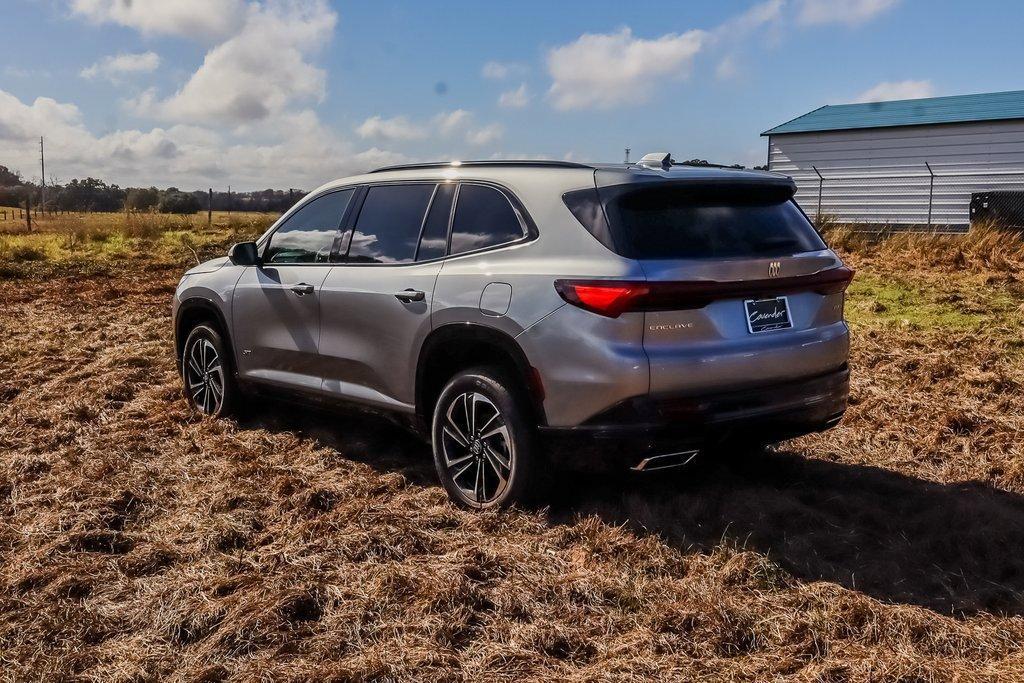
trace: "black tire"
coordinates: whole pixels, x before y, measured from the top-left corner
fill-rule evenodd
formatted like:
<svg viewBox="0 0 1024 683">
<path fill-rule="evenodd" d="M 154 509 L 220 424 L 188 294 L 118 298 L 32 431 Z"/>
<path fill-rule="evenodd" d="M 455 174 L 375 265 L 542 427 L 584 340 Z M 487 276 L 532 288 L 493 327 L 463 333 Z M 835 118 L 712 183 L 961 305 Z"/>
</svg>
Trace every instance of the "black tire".
<svg viewBox="0 0 1024 683">
<path fill-rule="evenodd" d="M 435 406 L 432 424 L 432 437 L 435 467 L 440 480 L 452 501 L 463 507 L 473 509 L 505 508 L 530 503 L 542 495 L 547 472 L 538 445 L 528 403 L 521 387 L 499 369 L 483 367 L 459 372 L 444 387 Z"/>
<path fill-rule="evenodd" d="M 203 323 L 193 328 L 187 336 L 182 353 L 182 378 L 186 399 L 191 407 L 198 412 L 209 417 L 223 417 L 231 414 L 238 408 L 241 398 L 234 375 L 234 369 L 223 338 L 213 326 Z"/>
</svg>

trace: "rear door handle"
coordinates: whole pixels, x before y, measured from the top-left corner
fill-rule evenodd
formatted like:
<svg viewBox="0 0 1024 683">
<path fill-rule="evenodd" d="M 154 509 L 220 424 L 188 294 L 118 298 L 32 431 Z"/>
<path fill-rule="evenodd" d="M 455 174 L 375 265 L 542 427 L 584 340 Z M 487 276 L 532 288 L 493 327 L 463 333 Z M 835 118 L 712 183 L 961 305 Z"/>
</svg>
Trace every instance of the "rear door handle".
<svg viewBox="0 0 1024 683">
<path fill-rule="evenodd" d="M 406 290 L 399 292 L 394 295 L 397 299 L 405 303 L 417 302 L 424 301 L 425 297 L 425 293 L 422 291 L 410 289 L 406 289 Z"/>
<path fill-rule="evenodd" d="M 314 286 L 309 284 L 304 283 L 300 283 L 291 287 L 291 289 L 295 294 L 299 296 L 303 296 L 314 292 Z"/>
</svg>

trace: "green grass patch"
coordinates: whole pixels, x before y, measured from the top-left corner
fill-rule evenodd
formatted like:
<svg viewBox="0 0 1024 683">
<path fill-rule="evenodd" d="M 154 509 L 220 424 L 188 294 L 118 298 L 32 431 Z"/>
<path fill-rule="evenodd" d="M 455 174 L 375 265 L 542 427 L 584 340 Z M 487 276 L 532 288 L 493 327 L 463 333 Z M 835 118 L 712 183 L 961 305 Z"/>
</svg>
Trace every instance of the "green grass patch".
<svg viewBox="0 0 1024 683">
<path fill-rule="evenodd" d="M 31 263 L 50 261 L 59 259 L 62 251 L 63 240 L 60 236 L 51 234 L 45 235 L 6 235 L 0 236 L 0 261 Z"/>
<path fill-rule="evenodd" d="M 1019 303 L 1009 291 L 995 287 L 972 287 L 970 282 L 948 282 L 948 288 L 940 281 L 921 283 L 890 277 L 882 277 L 861 271 L 848 291 L 846 318 L 855 326 L 888 326 L 893 325 L 926 329 L 947 328 L 962 330 L 975 330 L 985 327 L 1005 325 L 1007 317 L 1014 315 Z"/>
</svg>

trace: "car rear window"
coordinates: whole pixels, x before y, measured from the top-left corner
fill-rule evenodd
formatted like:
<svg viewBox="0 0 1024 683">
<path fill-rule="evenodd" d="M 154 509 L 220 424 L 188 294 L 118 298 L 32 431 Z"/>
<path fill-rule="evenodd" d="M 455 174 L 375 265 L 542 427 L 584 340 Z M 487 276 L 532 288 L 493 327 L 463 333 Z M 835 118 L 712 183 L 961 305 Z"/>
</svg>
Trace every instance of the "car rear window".
<svg viewBox="0 0 1024 683">
<path fill-rule="evenodd" d="M 455 255 L 508 243 L 520 239 L 524 236 L 523 228 L 506 196 L 492 187 L 463 183 L 459 190 L 451 234 L 450 254 Z"/>
<path fill-rule="evenodd" d="M 781 256 L 825 249 L 823 241 L 786 191 L 771 187 L 741 186 L 709 188 L 691 187 L 660 183 L 654 186 L 624 185 L 600 188 L 597 194 L 604 208 L 604 216 L 595 216 L 594 207 L 567 196 L 566 203 L 576 216 L 605 244 L 622 255 L 638 259 L 703 259 Z"/>
</svg>

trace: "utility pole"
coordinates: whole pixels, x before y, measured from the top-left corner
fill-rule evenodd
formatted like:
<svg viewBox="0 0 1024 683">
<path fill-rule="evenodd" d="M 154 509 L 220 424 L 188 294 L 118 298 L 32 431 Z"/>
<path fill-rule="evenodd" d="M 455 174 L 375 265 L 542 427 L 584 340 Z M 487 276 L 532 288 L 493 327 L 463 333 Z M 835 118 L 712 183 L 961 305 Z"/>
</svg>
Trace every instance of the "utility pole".
<svg viewBox="0 0 1024 683">
<path fill-rule="evenodd" d="M 41 174 L 41 206 L 45 214 L 46 204 L 46 188 L 45 169 L 44 146 L 44 138 L 40 135 L 40 152 Z"/>
<path fill-rule="evenodd" d="M 625 163 L 629 165 L 629 157 L 631 149 L 631 148 L 626 147 L 625 150 Z"/>
<path fill-rule="evenodd" d="M 212 227 L 212 214 L 213 194 L 212 187 L 208 189 L 208 228 Z"/>
</svg>

